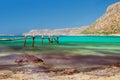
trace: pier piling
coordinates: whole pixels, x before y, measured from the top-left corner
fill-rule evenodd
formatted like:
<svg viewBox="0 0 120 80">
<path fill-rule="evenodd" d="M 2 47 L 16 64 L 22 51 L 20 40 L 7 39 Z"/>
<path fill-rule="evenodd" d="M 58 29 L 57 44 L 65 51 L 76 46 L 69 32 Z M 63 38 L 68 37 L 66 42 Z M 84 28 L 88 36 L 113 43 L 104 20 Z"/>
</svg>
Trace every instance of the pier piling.
<svg viewBox="0 0 120 80">
<path fill-rule="evenodd" d="M 43 36 L 42 34 L 41 39 L 41 44 L 43 45 L 44 44 L 44 40 L 47 39 L 48 41 L 48 45 L 55 43 L 57 43 L 58 45 L 59 41 L 58 36 L 45 36 L 47 35 Z M 35 38 L 36 36 L 24 36 L 24 47 L 26 47 L 26 43 L 27 37 L 32 37 L 32 47 L 34 47 L 35 43 Z M 38 37 L 39 36 L 37 36 L 37 37 Z"/>
<path fill-rule="evenodd" d="M 24 40 L 24 47 L 26 47 L 26 39 L 27 37 L 25 35 Z"/>
<path fill-rule="evenodd" d="M 32 40 L 32 47 L 34 47 L 34 41 L 35 37 L 33 35 Z"/>
<path fill-rule="evenodd" d="M 51 41 L 50 40 L 50 36 L 48 39 L 48 45 L 50 45 Z"/>
</svg>

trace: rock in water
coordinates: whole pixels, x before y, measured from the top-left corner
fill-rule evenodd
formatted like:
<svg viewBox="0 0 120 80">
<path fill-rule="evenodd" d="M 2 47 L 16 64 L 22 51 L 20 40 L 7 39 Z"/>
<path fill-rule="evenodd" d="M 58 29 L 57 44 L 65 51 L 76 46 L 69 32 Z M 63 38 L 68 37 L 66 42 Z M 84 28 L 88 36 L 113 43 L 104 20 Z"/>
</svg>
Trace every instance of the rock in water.
<svg viewBox="0 0 120 80">
<path fill-rule="evenodd" d="M 44 66 L 45 64 L 43 60 L 33 55 L 20 55 L 22 56 L 18 56 L 15 60 L 15 64 L 16 63 L 19 65 L 31 64 L 31 63 L 36 65 L 39 66 Z"/>
</svg>

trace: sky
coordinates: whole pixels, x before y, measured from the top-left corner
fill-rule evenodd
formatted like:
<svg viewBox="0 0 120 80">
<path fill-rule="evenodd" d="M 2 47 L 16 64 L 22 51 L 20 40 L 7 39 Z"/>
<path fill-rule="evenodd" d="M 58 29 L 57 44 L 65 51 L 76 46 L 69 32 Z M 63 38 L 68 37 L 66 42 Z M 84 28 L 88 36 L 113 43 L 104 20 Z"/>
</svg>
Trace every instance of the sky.
<svg viewBox="0 0 120 80">
<path fill-rule="evenodd" d="M 0 0 L 0 34 L 16 34 L 18 35 L 29 31 L 33 29 L 54 29 L 69 28 L 73 28 L 90 25 L 96 21 L 96 19 L 97 19 L 105 13 L 107 7 L 112 4 L 120 1 L 120 0 Z"/>
</svg>

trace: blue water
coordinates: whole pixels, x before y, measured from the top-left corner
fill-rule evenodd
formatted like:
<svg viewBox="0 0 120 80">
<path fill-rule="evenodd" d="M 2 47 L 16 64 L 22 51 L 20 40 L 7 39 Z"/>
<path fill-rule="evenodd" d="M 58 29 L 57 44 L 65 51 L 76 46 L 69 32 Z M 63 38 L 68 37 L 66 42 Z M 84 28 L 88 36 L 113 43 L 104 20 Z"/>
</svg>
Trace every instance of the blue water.
<svg viewBox="0 0 120 80">
<path fill-rule="evenodd" d="M 48 45 L 48 40 L 46 40 L 44 41 L 44 45 L 41 44 L 41 40 L 40 37 L 36 37 L 35 40 L 35 47 L 33 48 L 31 47 L 32 39 L 32 38 L 27 39 L 27 45 L 24 49 L 23 45 L 24 41 L 23 39 L 21 40 L 4 41 L 0 41 L 0 50 L 1 52 L 8 51 L 35 51 L 45 53 L 63 53 L 72 54 L 89 55 L 119 55 L 120 53 L 120 37 L 118 36 L 60 36 L 59 39 L 59 44 L 53 43 L 55 44 Z M 0 39 L 15 38 L 25 38 L 22 36 L 0 36 Z"/>
<path fill-rule="evenodd" d="M 68 36 L 66 37 L 60 37 L 60 41 L 67 42 L 120 42 L 120 37 L 114 36 Z"/>
</svg>

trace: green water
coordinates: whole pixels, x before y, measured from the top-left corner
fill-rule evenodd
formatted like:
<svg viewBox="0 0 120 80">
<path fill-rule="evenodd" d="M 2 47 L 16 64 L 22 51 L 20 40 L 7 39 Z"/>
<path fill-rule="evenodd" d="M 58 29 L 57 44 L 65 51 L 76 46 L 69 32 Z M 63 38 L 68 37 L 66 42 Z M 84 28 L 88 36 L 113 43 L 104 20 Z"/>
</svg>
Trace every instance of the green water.
<svg viewBox="0 0 120 80">
<path fill-rule="evenodd" d="M 41 44 L 41 40 L 40 37 L 36 37 L 35 40 L 35 47 L 33 48 L 31 47 L 32 41 L 32 39 L 31 38 L 27 39 L 27 46 L 24 48 L 23 46 L 24 40 L 20 40 L 6 41 L 0 41 L 0 52 L 3 52 L 1 53 L 8 51 L 6 52 L 15 51 L 20 52 L 29 51 L 33 51 L 43 53 L 56 53 L 63 54 L 61 53 L 72 54 L 89 55 L 103 55 L 101 56 L 108 55 L 120 55 L 120 37 L 116 36 L 60 36 L 59 39 L 59 44 L 53 43 L 55 44 L 48 45 L 48 41 L 46 40 L 44 41 L 44 45 Z M 0 37 L 1 39 L 6 38 L 10 38 L 10 36 L 6 36 L 8 37 Z M 18 38 L 20 37 L 21 39 L 22 36 L 15 36 L 16 39 L 16 37 Z M 13 36 L 12 38 L 14 38 Z"/>
</svg>

